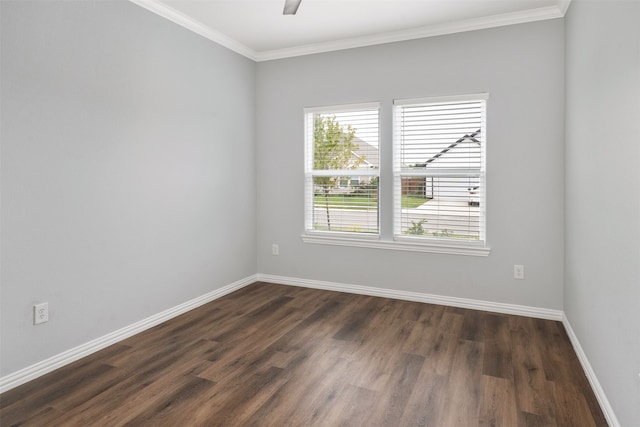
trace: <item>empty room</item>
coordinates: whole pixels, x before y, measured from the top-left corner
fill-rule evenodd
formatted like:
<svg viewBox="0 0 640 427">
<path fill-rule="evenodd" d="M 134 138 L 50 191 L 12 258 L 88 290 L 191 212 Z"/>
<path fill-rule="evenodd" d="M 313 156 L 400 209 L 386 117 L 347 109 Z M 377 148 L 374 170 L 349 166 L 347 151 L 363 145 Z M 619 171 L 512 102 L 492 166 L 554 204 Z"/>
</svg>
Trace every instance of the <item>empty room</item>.
<svg viewBox="0 0 640 427">
<path fill-rule="evenodd" d="M 640 167 L 640 0 L 0 0 L 0 321 L 0 426 L 484 426 L 640 426 Z"/>
</svg>

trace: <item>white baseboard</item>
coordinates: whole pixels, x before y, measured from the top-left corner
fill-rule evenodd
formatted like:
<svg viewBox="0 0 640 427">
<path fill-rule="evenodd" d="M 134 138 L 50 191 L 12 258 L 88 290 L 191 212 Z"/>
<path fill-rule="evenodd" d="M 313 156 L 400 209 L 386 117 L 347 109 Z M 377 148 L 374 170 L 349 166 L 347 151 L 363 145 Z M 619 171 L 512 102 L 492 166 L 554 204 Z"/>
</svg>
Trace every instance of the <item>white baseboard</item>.
<svg viewBox="0 0 640 427">
<path fill-rule="evenodd" d="M 446 296 L 373 287 L 338 283 L 263 274 L 257 275 L 259 281 L 295 286 L 374 296 L 442 305 L 516 315 L 560 321 L 564 318 L 562 310 L 556 310 L 511 304 Z"/>
<path fill-rule="evenodd" d="M 263 274 L 257 275 L 259 281 L 295 286 L 383 297 L 464 308 L 539 318 L 558 321 L 562 321 L 571 342 L 610 427 L 621 427 L 607 398 L 580 344 L 563 311 L 518 305 L 493 302 L 412 292 L 365 286 L 295 278 Z"/>
<path fill-rule="evenodd" d="M 253 275 L 225 286 L 137 322 L 59 354 L 0 378 L 0 394 L 18 386 L 93 353 L 180 315 L 257 281 L 257 275 Z"/>
<path fill-rule="evenodd" d="M 263 274 L 255 274 L 218 289 L 86 343 L 0 378 L 0 394 L 93 353 L 198 307 L 257 281 L 374 296 L 450 306 L 553 320 L 562 321 L 582 366 L 607 420 L 611 427 L 621 427 L 607 398 L 568 320 L 562 311 L 535 307 L 429 294 L 331 282 Z"/>
<path fill-rule="evenodd" d="M 576 335 L 571 326 L 567 317 L 563 314 L 562 322 L 569 338 L 571 342 L 589 382 L 610 427 L 620 427 L 620 424 L 600 384 Z"/>
</svg>

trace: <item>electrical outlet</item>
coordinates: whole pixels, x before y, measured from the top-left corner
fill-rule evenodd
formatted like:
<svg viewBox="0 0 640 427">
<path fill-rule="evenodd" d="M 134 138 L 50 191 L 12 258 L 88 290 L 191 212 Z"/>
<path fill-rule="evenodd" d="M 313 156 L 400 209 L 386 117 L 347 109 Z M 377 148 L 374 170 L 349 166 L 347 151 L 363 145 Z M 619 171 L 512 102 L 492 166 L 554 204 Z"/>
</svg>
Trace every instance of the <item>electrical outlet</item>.
<svg viewBox="0 0 640 427">
<path fill-rule="evenodd" d="M 47 302 L 43 303 L 34 305 L 34 324 L 38 324 L 48 322 L 48 303 Z"/>
<path fill-rule="evenodd" d="M 524 265 L 514 265 L 514 279 L 524 280 Z"/>
<path fill-rule="evenodd" d="M 279 245 L 274 243 L 273 245 L 272 243 L 272 255 L 276 256 L 279 255 Z"/>
</svg>

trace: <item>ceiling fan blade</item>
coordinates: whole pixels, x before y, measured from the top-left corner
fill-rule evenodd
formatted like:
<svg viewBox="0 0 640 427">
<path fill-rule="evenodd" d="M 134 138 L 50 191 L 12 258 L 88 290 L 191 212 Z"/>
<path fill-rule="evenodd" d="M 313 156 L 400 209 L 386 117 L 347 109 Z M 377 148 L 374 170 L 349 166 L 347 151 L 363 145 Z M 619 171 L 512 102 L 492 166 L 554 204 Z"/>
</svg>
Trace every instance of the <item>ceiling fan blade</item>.
<svg viewBox="0 0 640 427">
<path fill-rule="evenodd" d="M 283 13 L 285 15 L 295 15 L 298 9 L 301 2 L 301 0 L 285 0 L 285 3 Z"/>
</svg>

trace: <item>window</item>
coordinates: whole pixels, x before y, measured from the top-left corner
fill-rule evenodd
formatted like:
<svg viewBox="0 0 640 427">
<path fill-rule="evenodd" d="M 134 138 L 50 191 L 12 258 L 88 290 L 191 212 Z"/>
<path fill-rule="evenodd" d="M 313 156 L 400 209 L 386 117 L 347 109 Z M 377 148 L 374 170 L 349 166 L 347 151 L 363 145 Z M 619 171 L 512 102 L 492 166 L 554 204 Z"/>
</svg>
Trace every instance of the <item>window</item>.
<svg viewBox="0 0 640 427">
<path fill-rule="evenodd" d="M 305 232 L 302 237 L 304 242 L 335 245 L 480 256 L 487 256 L 491 250 L 486 245 L 485 155 L 486 151 L 486 94 L 398 100 L 388 110 L 380 108 L 381 103 L 374 103 L 329 107 L 305 108 Z M 380 139 L 380 115 L 392 113 L 393 121 L 393 140 Z M 380 148 L 394 154 L 380 158 Z"/>
<path fill-rule="evenodd" d="M 394 101 L 394 236 L 396 240 L 455 242 L 463 244 L 485 244 L 485 152 L 486 148 L 485 115 L 487 95 L 468 96 Z"/>
<path fill-rule="evenodd" d="M 379 103 L 334 107 L 312 108 L 305 109 L 305 227 L 307 233 L 333 233 L 339 235 L 378 236 L 379 230 L 378 200 L 379 162 Z"/>
</svg>

